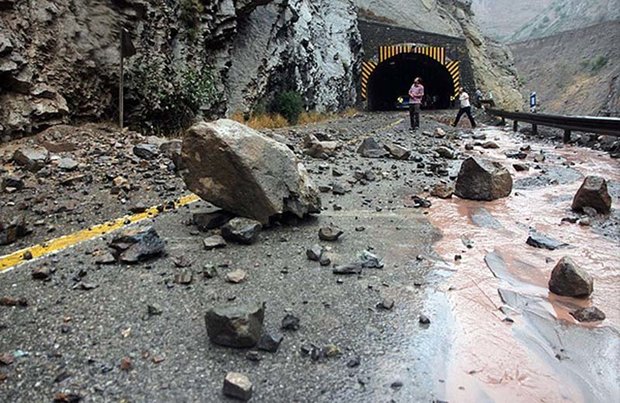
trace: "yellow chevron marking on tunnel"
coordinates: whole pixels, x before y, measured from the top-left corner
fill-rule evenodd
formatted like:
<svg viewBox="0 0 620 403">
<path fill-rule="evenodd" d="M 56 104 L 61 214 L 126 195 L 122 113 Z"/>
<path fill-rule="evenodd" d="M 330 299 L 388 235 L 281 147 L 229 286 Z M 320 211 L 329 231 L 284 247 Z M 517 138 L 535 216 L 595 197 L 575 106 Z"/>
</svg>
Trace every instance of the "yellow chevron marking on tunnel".
<svg viewBox="0 0 620 403">
<path fill-rule="evenodd" d="M 24 256 L 29 251 L 33 259 L 39 258 L 49 254 L 61 251 L 85 241 L 100 237 L 125 226 L 158 216 L 163 212 L 178 208 L 196 202 L 201 199 L 196 194 L 189 194 L 175 201 L 174 208 L 166 209 L 161 209 L 157 206 L 152 207 L 141 213 L 127 216 L 101 224 L 67 235 L 36 245 L 26 248 L 4 256 L 0 257 L 0 273 L 5 271 L 28 260 Z"/>
<path fill-rule="evenodd" d="M 379 63 L 372 61 L 364 61 L 362 67 L 362 77 L 361 96 L 365 101 L 368 97 L 368 84 L 371 76 L 379 64 L 395 56 L 405 53 L 415 53 L 425 55 L 442 64 L 448 71 L 452 79 L 454 95 L 450 98 L 452 100 L 456 99 L 461 84 L 460 71 L 460 61 L 448 61 L 446 57 L 446 49 L 442 47 L 416 46 L 410 45 L 391 45 L 389 46 L 379 46 Z"/>
<path fill-rule="evenodd" d="M 362 76 L 361 95 L 363 99 L 367 99 L 367 92 L 368 84 L 370 77 L 376 68 L 378 64 L 373 61 L 364 61 L 362 65 Z"/>
</svg>

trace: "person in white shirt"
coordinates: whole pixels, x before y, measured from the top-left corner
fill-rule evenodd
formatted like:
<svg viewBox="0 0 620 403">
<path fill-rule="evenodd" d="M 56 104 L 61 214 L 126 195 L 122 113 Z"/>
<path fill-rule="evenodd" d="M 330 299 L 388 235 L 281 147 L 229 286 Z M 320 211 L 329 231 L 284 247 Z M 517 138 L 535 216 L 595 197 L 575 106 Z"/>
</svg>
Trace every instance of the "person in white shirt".
<svg viewBox="0 0 620 403">
<path fill-rule="evenodd" d="M 458 124 L 463 114 L 467 114 L 468 117 L 471 124 L 472 128 L 476 128 L 476 124 L 471 113 L 471 107 L 468 93 L 461 87 L 459 90 L 460 94 L 459 98 L 460 102 L 460 108 L 455 120 L 452 126 L 456 127 Z"/>
</svg>

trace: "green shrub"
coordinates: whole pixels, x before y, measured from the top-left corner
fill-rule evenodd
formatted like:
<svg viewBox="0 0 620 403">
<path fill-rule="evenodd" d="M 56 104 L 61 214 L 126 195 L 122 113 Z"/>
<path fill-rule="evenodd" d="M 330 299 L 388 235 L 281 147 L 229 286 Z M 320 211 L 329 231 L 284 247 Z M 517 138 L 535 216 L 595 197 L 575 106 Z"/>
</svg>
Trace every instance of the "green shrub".
<svg viewBox="0 0 620 403">
<path fill-rule="evenodd" d="M 128 123 L 145 131 L 153 133 L 174 134 L 189 127 L 200 112 L 201 107 L 212 103 L 216 98 L 215 84 L 211 68 L 207 67 L 199 69 L 188 67 L 180 71 L 174 71 L 171 63 L 159 57 L 141 56 L 135 60 L 127 74 L 126 87 L 126 103 L 128 114 Z"/>
<path fill-rule="evenodd" d="M 300 94 L 294 91 L 286 91 L 276 96 L 272 104 L 272 112 L 282 115 L 291 124 L 297 124 L 300 116 L 304 109 L 303 100 Z"/>
</svg>

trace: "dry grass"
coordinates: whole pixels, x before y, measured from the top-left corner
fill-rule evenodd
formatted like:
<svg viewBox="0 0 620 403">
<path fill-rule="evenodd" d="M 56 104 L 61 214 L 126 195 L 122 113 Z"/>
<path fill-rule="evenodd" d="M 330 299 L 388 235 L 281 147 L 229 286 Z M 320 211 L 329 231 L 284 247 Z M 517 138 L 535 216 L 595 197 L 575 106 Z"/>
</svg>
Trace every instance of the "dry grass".
<svg viewBox="0 0 620 403">
<path fill-rule="evenodd" d="M 242 112 L 236 112 L 230 117 L 231 119 L 244 124 L 256 130 L 265 129 L 273 129 L 291 126 L 285 118 L 278 114 L 265 114 L 253 116 L 248 120 L 246 121 Z M 302 125 L 315 124 L 343 117 L 351 117 L 359 112 L 354 108 L 350 108 L 340 113 L 330 113 L 308 112 L 302 113 L 297 124 Z"/>
</svg>

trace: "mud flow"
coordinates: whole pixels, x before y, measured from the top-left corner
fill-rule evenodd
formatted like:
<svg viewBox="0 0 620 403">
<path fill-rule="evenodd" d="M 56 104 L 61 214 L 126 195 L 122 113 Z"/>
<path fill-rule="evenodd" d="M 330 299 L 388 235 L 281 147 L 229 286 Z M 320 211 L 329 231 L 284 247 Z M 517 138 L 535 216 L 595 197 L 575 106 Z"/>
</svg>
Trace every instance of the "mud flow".
<svg viewBox="0 0 620 403">
<path fill-rule="evenodd" d="M 454 323 L 449 324 L 454 330 L 444 393 L 447 401 L 575 401 L 619 401 L 620 323 L 619 295 L 620 291 L 620 268 L 616 210 L 607 218 L 593 218 L 591 226 L 561 221 L 566 217 L 577 217 L 570 209 L 573 196 L 587 175 L 595 174 L 607 178 L 614 205 L 618 203 L 619 162 L 602 153 L 582 148 L 543 146 L 533 146 L 526 161 L 506 158 L 504 151 L 523 146 L 507 134 L 494 129 L 485 129 L 484 133 L 500 145 L 499 149 L 482 151 L 485 157 L 502 162 L 512 173 L 515 183 L 511 197 L 493 202 L 478 202 L 459 199 L 435 200 L 429 219 L 444 235 L 434 248 L 444 261 L 439 265 L 442 272 L 451 272 L 448 280 L 441 283 Z M 560 297 L 549 292 L 547 285 L 553 266 L 564 256 L 570 256 L 594 277 L 594 293 L 588 300 Z M 525 244 L 529 233 L 535 230 L 568 245 L 555 250 L 539 249 Z M 595 306 L 606 314 L 606 320 L 589 324 L 577 322 L 570 313 L 577 308 Z M 523 161 L 531 166 L 528 172 L 518 174 L 511 165 Z M 545 162 L 538 164 L 531 160 L 539 151 L 545 155 Z M 478 149 L 469 153 L 476 156 L 481 153 Z"/>
</svg>

